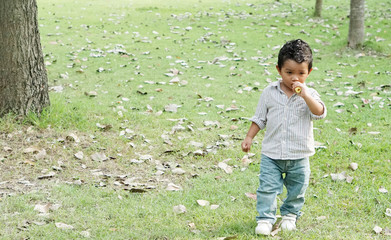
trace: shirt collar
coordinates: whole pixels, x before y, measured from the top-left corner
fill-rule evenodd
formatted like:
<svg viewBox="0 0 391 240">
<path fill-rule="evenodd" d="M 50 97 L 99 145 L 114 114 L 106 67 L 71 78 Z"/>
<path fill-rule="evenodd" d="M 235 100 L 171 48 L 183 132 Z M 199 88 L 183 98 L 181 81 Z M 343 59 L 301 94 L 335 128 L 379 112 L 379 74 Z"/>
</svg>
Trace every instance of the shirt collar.
<svg viewBox="0 0 391 240">
<path fill-rule="evenodd" d="M 281 88 L 281 81 L 283 80 L 279 80 L 277 81 L 273 82 L 272 81 L 271 86 L 278 88 L 276 89 L 280 91 L 283 92 Z"/>
</svg>

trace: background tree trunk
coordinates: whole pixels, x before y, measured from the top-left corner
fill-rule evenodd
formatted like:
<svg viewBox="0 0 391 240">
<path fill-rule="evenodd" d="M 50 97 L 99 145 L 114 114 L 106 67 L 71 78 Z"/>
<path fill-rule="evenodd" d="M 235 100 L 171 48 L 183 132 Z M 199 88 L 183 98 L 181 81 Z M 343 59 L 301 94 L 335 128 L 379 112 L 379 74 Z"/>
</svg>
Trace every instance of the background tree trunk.
<svg viewBox="0 0 391 240">
<path fill-rule="evenodd" d="M 365 0 L 351 0 L 350 5 L 350 20 L 349 29 L 348 42 L 348 46 L 352 48 L 357 48 L 363 44 L 364 40 L 364 31 L 365 9 Z"/>
<path fill-rule="evenodd" d="M 316 0 L 315 9 L 315 11 L 314 16 L 317 17 L 321 17 L 322 8 L 323 0 Z"/>
<path fill-rule="evenodd" d="M 39 34 L 37 16 L 37 7 L 36 0 L 1 0 L 0 3 L 0 98 L 0 117 L 10 112 L 20 115 L 26 115 L 31 111 L 40 114 L 44 107 L 49 106 L 48 83 L 47 74 L 45 69 Z"/>
</svg>

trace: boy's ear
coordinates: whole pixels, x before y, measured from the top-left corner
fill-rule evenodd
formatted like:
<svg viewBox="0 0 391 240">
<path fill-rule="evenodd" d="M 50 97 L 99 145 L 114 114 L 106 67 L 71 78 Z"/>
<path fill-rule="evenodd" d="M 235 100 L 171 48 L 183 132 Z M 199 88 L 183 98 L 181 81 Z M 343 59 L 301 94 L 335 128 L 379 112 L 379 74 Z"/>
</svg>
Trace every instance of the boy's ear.
<svg viewBox="0 0 391 240">
<path fill-rule="evenodd" d="M 281 70 L 277 64 L 276 67 L 276 68 L 279 74 L 281 75 Z"/>
<path fill-rule="evenodd" d="M 308 73 L 309 75 L 311 73 L 313 69 L 311 68 Z"/>
</svg>

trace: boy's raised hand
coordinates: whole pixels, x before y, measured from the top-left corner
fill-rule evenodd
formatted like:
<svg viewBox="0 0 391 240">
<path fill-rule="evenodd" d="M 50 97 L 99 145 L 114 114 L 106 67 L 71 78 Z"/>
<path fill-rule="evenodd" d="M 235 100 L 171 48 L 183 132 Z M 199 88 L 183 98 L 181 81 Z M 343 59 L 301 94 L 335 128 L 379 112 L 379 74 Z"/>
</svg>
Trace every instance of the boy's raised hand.
<svg viewBox="0 0 391 240">
<path fill-rule="evenodd" d="M 308 93 L 307 88 L 304 84 L 297 82 L 296 82 L 292 84 L 292 90 L 298 95 L 304 99 L 307 105 L 312 113 L 319 116 L 323 114 L 325 110 L 324 106 L 316 100 Z M 296 88 L 300 86 L 301 90 L 300 92 L 296 92 L 295 88 Z"/>
<path fill-rule="evenodd" d="M 304 84 L 297 82 L 295 82 L 292 86 L 293 91 L 298 95 L 301 96 L 305 95 L 306 91 L 306 86 Z"/>
</svg>

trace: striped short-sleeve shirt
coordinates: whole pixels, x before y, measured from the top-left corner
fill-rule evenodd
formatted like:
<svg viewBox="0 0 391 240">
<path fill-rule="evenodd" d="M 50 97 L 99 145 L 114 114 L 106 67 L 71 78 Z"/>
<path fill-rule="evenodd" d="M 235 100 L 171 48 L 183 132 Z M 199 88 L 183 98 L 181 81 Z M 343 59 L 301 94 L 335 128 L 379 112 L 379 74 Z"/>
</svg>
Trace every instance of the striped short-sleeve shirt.
<svg viewBox="0 0 391 240">
<path fill-rule="evenodd" d="M 308 88 L 309 94 L 324 106 L 324 113 L 319 116 L 312 113 L 303 98 L 294 93 L 290 98 L 280 89 L 280 81 L 275 81 L 265 88 L 261 95 L 255 114 L 250 120 L 257 124 L 261 130 L 266 128 L 265 135 L 262 144 L 262 154 L 274 159 L 298 159 L 311 156 L 315 153 L 314 145 L 313 126 L 312 120 L 322 119 L 327 115 L 326 107 L 315 89 Z"/>
</svg>

